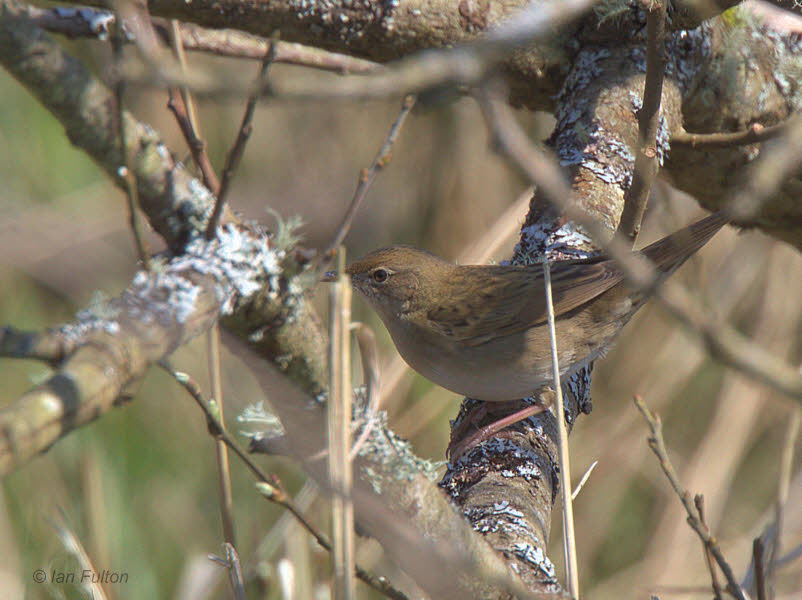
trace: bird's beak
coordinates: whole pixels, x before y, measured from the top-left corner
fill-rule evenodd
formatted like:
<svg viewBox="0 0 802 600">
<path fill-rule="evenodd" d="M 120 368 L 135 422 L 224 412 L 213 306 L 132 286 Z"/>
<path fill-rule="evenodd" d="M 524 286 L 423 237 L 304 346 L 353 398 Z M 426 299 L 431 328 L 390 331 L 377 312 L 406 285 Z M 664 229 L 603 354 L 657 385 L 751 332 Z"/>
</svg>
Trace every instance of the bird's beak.
<svg viewBox="0 0 802 600">
<path fill-rule="evenodd" d="M 333 282 L 337 280 L 337 275 L 338 275 L 336 271 L 329 271 L 325 273 L 324 273 L 319 281 L 324 282 Z"/>
</svg>

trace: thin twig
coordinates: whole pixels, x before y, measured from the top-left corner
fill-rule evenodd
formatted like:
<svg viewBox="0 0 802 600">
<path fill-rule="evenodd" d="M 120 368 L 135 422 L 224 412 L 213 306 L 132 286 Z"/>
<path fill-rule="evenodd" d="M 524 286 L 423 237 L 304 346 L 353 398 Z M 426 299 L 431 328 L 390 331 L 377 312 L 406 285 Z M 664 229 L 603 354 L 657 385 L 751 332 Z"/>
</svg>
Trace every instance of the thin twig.
<svg viewBox="0 0 802 600">
<path fill-rule="evenodd" d="M 764 550 L 761 538 L 758 537 L 753 540 L 753 559 L 755 575 L 755 584 L 757 596 L 757 600 L 768 600 L 766 575 L 764 567 Z"/>
<path fill-rule="evenodd" d="M 557 343 L 551 285 L 550 264 L 546 259 L 543 264 L 545 292 L 553 372 L 553 388 L 555 392 L 556 417 L 559 434 L 559 462 L 561 483 L 560 487 L 563 517 L 563 536 L 569 595 L 575 600 L 579 598 L 578 571 L 571 488 L 571 477 L 567 430 L 565 424 L 564 408 L 557 347 Z"/>
<path fill-rule="evenodd" d="M 665 53 L 666 31 L 666 0 L 642 0 L 641 7 L 647 13 L 647 61 L 642 106 L 638 112 L 639 146 L 635 160 L 634 171 L 631 183 L 625 194 L 625 202 L 617 230 L 634 244 L 640 229 L 652 185 L 656 178 L 659 167 L 657 152 L 657 134 L 666 60 Z"/>
<path fill-rule="evenodd" d="M 258 490 L 272 501 L 288 510 L 325 550 L 331 552 L 332 546 L 328 539 L 294 504 L 291 499 L 278 484 L 275 478 L 269 477 L 251 458 L 248 454 L 221 425 L 203 397 L 200 387 L 188 374 L 173 370 L 168 361 L 159 361 L 159 366 L 178 382 L 189 394 L 204 413 L 210 434 L 223 440 L 230 450 L 238 456 L 259 481 Z M 407 596 L 393 586 L 383 577 L 374 575 L 357 565 L 355 569 L 356 576 L 365 583 L 393 600 L 408 600 Z"/>
<path fill-rule="evenodd" d="M 194 103 L 190 92 L 185 86 L 181 87 L 178 95 L 175 87 L 171 86 L 168 89 L 169 98 L 168 107 L 174 115 L 184 137 L 191 154 L 193 161 L 200 171 L 202 180 L 205 186 L 216 196 L 219 192 L 220 185 L 207 151 L 205 142 L 200 138 L 199 127 L 195 114 Z M 171 20 L 171 41 L 182 71 L 186 74 L 186 62 L 181 35 L 182 29 L 176 20 Z"/>
<path fill-rule="evenodd" d="M 238 558 L 236 551 L 236 532 L 234 520 L 233 495 L 230 472 L 230 464 L 227 446 L 223 440 L 215 438 L 215 451 L 218 474 L 218 486 L 223 533 L 227 548 Z M 197 152 L 193 152 L 193 158 L 201 169 L 205 184 L 213 193 L 217 191 L 214 173 L 203 143 L 199 137 L 199 126 L 194 108 L 194 102 L 189 91 L 183 86 L 180 93 L 184 111 L 185 119 L 179 119 L 179 124 L 186 124 L 182 128 L 190 148 L 196 147 Z M 215 401 L 221 427 L 225 428 L 221 367 L 219 323 L 215 322 L 207 333 L 207 347 L 208 367 L 210 376 L 211 396 Z M 180 25 L 177 20 L 171 20 L 171 36 L 173 49 L 183 74 L 187 73 L 187 64 L 180 33 Z M 229 567 L 231 582 L 235 596 L 241 595 L 233 573 Z M 171 90 L 171 104 L 175 104 L 175 96 Z M 177 117 L 179 113 L 173 110 Z"/>
<path fill-rule="evenodd" d="M 135 171 L 133 167 L 133 150 L 130 146 L 126 133 L 124 103 L 125 81 L 121 74 L 121 68 L 123 57 L 123 39 L 125 35 L 121 26 L 115 25 L 111 41 L 116 73 L 116 79 L 114 90 L 116 102 L 118 134 L 123 161 L 118 173 L 125 185 L 127 200 L 129 223 L 134 239 L 138 257 L 146 270 L 150 270 L 150 251 L 142 233 L 138 212 L 139 208 L 139 198 Z M 117 18 L 115 23 L 119 23 L 121 19 Z"/>
<path fill-rule="evenodd" d="M 669 459 L 662 434 L 662 423 L 660 417 L 651 411 L 640 396 L 634 395 L 635 404 L 646 420 L 651 432 L 648 442 L 649 446 L 658 459 L 661 467 L 672 487 L 679 497 L 688 515 L 687 522 L 700 538 L 706 547 L 711 553 L 728 582 L 728 591 L 739 600 L 747 600 L 744 591 L 738 583 L 731 567 L 723 555 L 717 541 L 710 533 L 707 527 L 701 522 L 698 513 L 691 500 L 690 493 L 684 489 Z"/>
<path fill-rule="evenodd" d="M 192 156 L 193 161 L 200 171 L 203 183 L 213 194 L 217 194 L 219 187 L 219 182 L 207 152 L 205 142 L 199 138 L 193 125 L 182 95 L 178 93 L 176 88 L 168 87 L 169 96 L 168 107 L 174 115 Z"/>
<path fill-rule="evenodd" d="M 349 230 L 360 205 L 377 175 L 391 160 L 391 150 L 407 117 L 416 103 L 416 96 L 409 95 L 404 98 L 400 112 L 392 125 L 382 146 L 368 169 L 364 169 L 360 172 L 358 184 L 350 204 L 336 230 L 335 234 L 323 253 L 321 258 L 328 260 L 344 240 Z"/>
<path fill-rule="evenodd" d="M 257 91 L 249 96 L 239 130 L 234 143 L 226 158 L 226 162 L 222 171 L 220 184 L 214 209 L 206 230 L 207 240 L 215 237 L 219 222 L 234 173 L 238 166 L 253 128 L 252 123 L 256 105 L 261 94 Z M 262 87 L 269 68 L 275 58 L 276 46 L 274 38 L 270 44 L 260 66 L 256 88 L 258 91 Z"/>
<path fill-rule="evenodd" d="M 790 119 L 771 126 L 764 126 L 758 123 L 753 123 L 748 129 L 738 132 L 701 134 L 703 133 L 690 133 L 683 131 L 673 134 L 670 139 L 670 146 L 680 145 L 703 149 L 710 148 L 727 148 L 763 142 L 783 135 L 788 131 Z"/>
<path fill-rule="evenodd" d="M 722 592 L 720 583 L 715 568 L 714 559 L 708 547 L 704 545 L 704 552 L 705 560 L 711 579 L 712 590 L 716 600 L 722 600 Z M 704 498 L 702 494 L 697 494 L 694 498 L 694 503 L 698 511 L 700 520 L 706 529 L 708 527 L 705 519 L 704 508 Z"/>
<path fill-rule="evenodd" d="M 373 72 L 385 68 L 378 63 L 301 44 L 281 41 L 272 41 L 266 38 L 236 30 L 209 29 L 192 23 L 182 23 L 181 32 L 183 45 L 188 50 L 201 51 L 234 58 L 263 59 L 271 43 L 277 48 L 274 62 L 318 69 L 337 73 L 342 75 Z"/>
</svg>

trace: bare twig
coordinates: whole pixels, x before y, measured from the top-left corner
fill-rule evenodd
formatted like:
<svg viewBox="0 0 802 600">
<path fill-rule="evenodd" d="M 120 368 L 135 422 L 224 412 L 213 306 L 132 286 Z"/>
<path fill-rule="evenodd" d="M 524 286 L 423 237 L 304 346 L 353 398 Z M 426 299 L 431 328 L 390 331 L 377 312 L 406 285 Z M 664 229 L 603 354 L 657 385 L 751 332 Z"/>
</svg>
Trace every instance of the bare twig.
<svg viewBox="0 0 802 600">
<path fill-rule="evenodd" d="M 764 558 L 764 549 L 761 537 L 756 537 L 753 542 L 753 557 L 755 576 L 755 584 L 757 595 L 757 600 L 768 600 L 768 594 L 766 576 L 764 567 L 765 563 Z"/>
<path fill-rule="evenodd" d="M 711 578 L 712 591 L 713 591 L 715 600 L 722 600 L 722 591 L 715 568 L 714 561 L 712 554 L 707 546 L 704 546 L 705 561 Z M 694 503 L 698 511 L 700 520 L 704 527 L 708 527 L 705 519 L 704 508 L 704 498 L 702 494 L 697 494 L 694 498 Z"/>
<path fill-rule="evenodd" d="M 176 93 L 177 89 L 171 86 L 168 90 L 169 96 L 168 107 L 174 115 L 191 153 L 193 161 L 200 171 L 203 183 L 212 193 L 216 194 L 219 188 L 219 183 L 208 155 L 205 143 L 198 137 L 181 94 Z"/>
<path fill-rule="evenodd" d="M 578 571 L 571 488 L 571 475 L 568 442 L 568 434 L 566 429 L 564 408 L 557 347 L 557 343 L 551 286 L 550 263 L 544 260 L 543 265 L 548 325 L 550 337 L 551 355 L 553 371 L 553 388 L 555 392 L 556 417 L 559 434 L 559 462 L 561 483 L 560 488 L 563 516 L 563 538 L 569 595 L 575 600 L 579 597 Z"/>
<path fill-rule="evenodd" d="M 554 0 L 531 5 L 516 12 L 514 17 L 491 29 L 486 35 L 457 46 L 424 52 L 398 62 L 394 68 L 381 69 L 356 77 L 339 78 L 333 81 L 319 81 L 303 77 L 277 83 L 271 82 L 254 91 L 253 86 L 243 86 L 228 78 L 215 77 L 210 73 L 193 73 L 184 78 L 174 64 L 161 64 L 151 59 L 148 72 L 128 73 L 128 79 L 151 87 L 157 82 L 151 74 L 155 71 L 158 75 L 158 84 L 185 85 L 196 94 L 208 97 L 228 97 L 257 92 L 262 96 L 315 101 L 331 99 L 390 98 L 429 89 L 441 85 L 452 86 L 473 85 L 481 81 L 490 69 L 507 57 L 509 52 L 552 35 L 554 31 L 579 18 L 591 8 L 596 0 Z"/>
<path fill-rule="evenodd" d="M 672 135 L 670 141 L 671 145 L 682 145 L 700 149 L 711 148 L 727 148 L 737 146 L 764 142 L 782 135 L 788 131 L 790 119 L 772 126 L 764 126 L 758 123 L 754 123 L 747 130 L 729 133 L 714 133 L 706 134 L 698 133 L 678 132 Z"/>
<path fill-rule="evenodd" d="M 150 251 L 142 234 L 138 211 L 139 207 L 138 189 L 135 172 L 132 166 L 133 161 L 132 152 L 127 136 L 125 121 L 124 101 L 125 81 L 120 75 L 120 67 L 122 63 L 124 33 L 119 25 L 114 28 L 111 41 L 117 78 L 114 88 L 116 102 L 118 134 L 123 161 L 123 165 L 118 169 L 118 175 L 124 182 L 127 199 L 129 222 L 134 239 L 138 257 L 146 270 L 150 270 Z"/>
<path fill-rule="evenodd" d="M 309 46 L 282 41 L 272 41 L 266 38 L 234 30 L 208 29 L 192 23 L 182 23 L 181 38 L 185 49 L 206 52 L 228 57 L 255 59 L 262 60 L 269 50 L 271 44 L 275 45 L 275 63 L 295 65 L 329 71 L 344 75 L 351 74 L 367 73 L 383 69 L 382 65 L 370 61 Z"/>
<path fill-rule="evenodd" d="M 785 129 L 774 143 L 761 149 L 760 157 L 755 161 L 747 175 L 734 190 L 728 209 L 734 219 L 751 218 L 766 200 L 771 198 L 779 187 L 797 173 L 802 163 L 802 115 L 797 114 L 785 121 Z"/>
<path fill-rule="evenodd" d="M 185 86 L 180 87 L 180 95 L 176 95 L 176 88 L 171 85 L 168 89 L 169 96 L 168 107 L 173 113 L 189 148 L 193 161 L 200 171 L 204 185 L 215 195 L 219 192 L 219 183 L 210 159 L 206 150 L 206 145 L 200 137 L 200 131 L 195 114 L 194 105 L 191 95 Z M 186 74 L 186 59 L 181 35 L 182 27 L 176 20 L 170 20 L 171 32 L 170 38 L 175 54 L 183 73 Z"/>
<path fill-rule="evenodd" d="M 665 72 L 666 12 L 667 0 L 645 0 L 640 3 L 647 16 L 647 62 L 642 105 L 638 112 L 639 146 L 636 156 L 634 170 L 631 183 L 625 194 L 625 201 L 618 227 L 618 232 L 630 240 L 633 245 L 640 229 L 652 185 L 660 168 L 657 153 L 657 137 L 663 82 Z"/>
<path fill-rule="evenodd" d="M 160 361 L 159 366 L 175 379 L 190 395 L 205 415 L 210 434 L 223 440 L 228 447 L 238 456 L 259 481 L 257 489 L 269 499 L 287 509 L 324 549 L 331 552 L 332 546 L 328 539 L 294 504 L 291 498 L 282 490 L 276 478 L 267 476 L 248 454 L 221 425 L 203 397 L 200 387 L 188 374 L 173 370 L 168 361 Z M 365 583 L 393 600 L 408 600 L 407 596 L 395 588 L 383 577 L 376 576 L 357 565 L 355 569 L 356 576 Z"/>
<path fill-rule="evenodd" d="M 332 239 L 321 256 L 324 261 L 330 258 L 344 240 L 349 230 L 360 205 L 377 175 L 390 161 L 392 157 L 391 150 L 407 117 L 416 103 L 416 96 L 408 95 L 403 99 L 401 109 L 390 129 L 385 140 L 368 169 L 364 169 L 360 172 L 358 184 L 351 201 Z"/>
<path fill-rule="evenodd" d="M 691 500 L 690 493 L 684 489 L 669 459 L 662 434 L 662 423 L 660 417 L 651 411 L 640 396 L 634 395 L 635 404 L 646 420 L 651 432 L 648 441 L 649 446 L 657 457 L 661 467 L 672 487 L 679 497 L 688 515 L 687 522 L 700 538 L 705 546 L 709 550 L 728 582 L 728 591 L 739 600 L 746 600 L 746 596 L 735 578 L 732 568 L 723 555 L 717 541 L 702 522 L 696 509 Z"/>
<path fill-rule="evenodd" d="M 236 139 L 228 155 L 222 172 L 220 186 L 218 191 L 214 209 L 206 230 L 206 239 L 211 239 L 215 236 L 233 175 L 238 166 L 248 140 L 252 132 L 252 122 L 256 104 L 259 98 L 259 93 L 255 92 L 249 96 L 246 107 Z M 257 90 L 261 88 L 267 74 L 269 67 L 272 63 L 275 56 L 275 45 L 272 40 L 267 52 L 262 61 L 257 79 Z"/>
</svg>

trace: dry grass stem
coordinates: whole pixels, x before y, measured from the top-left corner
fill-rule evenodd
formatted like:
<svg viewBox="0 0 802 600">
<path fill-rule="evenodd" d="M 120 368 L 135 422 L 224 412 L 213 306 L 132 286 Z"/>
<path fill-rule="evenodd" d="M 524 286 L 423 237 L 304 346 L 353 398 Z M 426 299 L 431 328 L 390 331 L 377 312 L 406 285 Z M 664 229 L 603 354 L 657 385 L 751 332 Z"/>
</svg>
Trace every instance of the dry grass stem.
<svg viewBox="0 0 802 600">
<path fill-rule="evenodd" d="M 571 496 L 572 500 L 575 500 L 579 493 L 582 489 L 588 480 L 590 476 L 597 466 L 599 461 L 595 460 L 589 467 L 584 474 L 577 485 L 573 490 Z"/>
<path fill-rule="evenodd" d="M 361 433 L 351 449 L 349 457 L 353 460 L 376 426 L 381 394 L 381 384 L 376 337 L 370 327 L 360 322 L 354 322 L 350 324 L 350 328 L 355 334 L 360 354 L 363 374 L 363 383 L 366 389 L 366 403 L 365 420 Z"/>
<path fill-rule="evenodd" d="M 565 417 L 557 347 L 557 341 L 552 297 L 550 267 L 548 260 L 543 262 L 544 280 L 553 372 L 553 388 L 555 392 L 555 399 L 556 417 L 559 435 L 559 445 L 560 488 L 563 516 L 563 538 L 569 595 L 575 600 L 579 597 L 579 583 L 578 568 L 571 487 L 571 476 L 567 428 L 565 424 Z"/>
<path fill-rule="evenodd" d="M 75 558 L 79 565 L 83 573 L 97 574 L 98 572 L 95 567 L 84 546 L 71 527 L 68 526 L 66 516 L 63 510 L 59 507 L 60 517 L 57 519 L 47 519 L 55 530 L 58 538 L 65 550 Z M 100 583 L 95 577 L 86 578 L 82 576 L 80 579 L 80 584 L 83 589 L 91 595 L 94 600 L 108 600 L 108 595 Z"/>
<path fill-rule="evenodd" d="M 236 537 L 234 520 L 233 499 L 233 494 L 230 473 L 230 465 L 227 447 L 225 441 L 218 437 L 215 441 L 216 458 L 218 473 L 218 487 L 224 538 L 227 543 L 236 548 Z M 217 421 L 221 429 L 225 431 L 225 422 L 221 371 L 220 364 L 220 343 L 219 324 L 215 323 L 207 333 L 207 358 L 212 396 L 217 414 Z"/>
<path fill-rule="evenodd" d="M 227 542 L 225 544 L 226 558 L 225 562 L 229 576 L 229 580 L 233 591 L 235 600 L 246 600 L 245 585 L 239 556 L 234 545 Z"/>
<path fill-rule="evenodd" d="M 334 492 L 332 499 L 333 577 L 333 599 L 338 600 L 352 600 L 356 597 L 353 576 L 355 557 L 354 520 L 353 503 L 350 497 L 353 481 L 352 464 L 350 459 L 352 408 L 353 396 L 350 372 L 351 367 L 350 352 L 350 323 L 351 289 L 349 277 L 345 272 L 345 250 L 341 247 L 338 254 L 337 280 L 330 287 L 330 379 L 328 409 L 328 437 L 329 475 Z"/>
<path fill-rule="evenodd" d="M 802 409 L 792 408 L 792 414 L 789 422 L 780 460 L 780 469 L 778 483 L 777 498 L 775 504 L 775 520 L 774 527 L 776 532 L 774 542 L 771 546 L 766 571 L 767 580 L 771 581 L 775 571 L 776 563 L 782 549 L 782 539 L 784 515 L 784 511 L 788 501 L 791 478 L 793 474 L 794 451 L 800 430 L 800 421 L 802 421 Z"/>
</svg>

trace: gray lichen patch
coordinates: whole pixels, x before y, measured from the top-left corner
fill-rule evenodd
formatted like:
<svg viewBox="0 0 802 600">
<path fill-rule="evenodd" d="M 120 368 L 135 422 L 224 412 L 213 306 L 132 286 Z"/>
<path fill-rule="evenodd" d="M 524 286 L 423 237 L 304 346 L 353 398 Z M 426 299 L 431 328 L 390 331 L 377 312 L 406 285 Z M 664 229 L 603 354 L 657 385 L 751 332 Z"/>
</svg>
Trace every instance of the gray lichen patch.
<svg viewBox="0 0 802 600">
<path fill-rule="evenodd" d="M 290 10 L 294 10 L 297 19 L 302 22 L 308 22 L 313 31 L 317 30 L 321 32 L 325 30 L 329 35 L 333 34 L 346 42 L 363 37 L 369 29 L 377 27 L 389 32 L 394 29 L 393 14 L 400 4 L 400 0 L 291 0 L 289 4 Z"/>
<path fill-rule="evenodd" d="M 75 321 L 62 325 L 56 329 L 57 333 L 63 337 L 68 344 L 75 345 L 82 343 L 91 332 L 100 331 L 114 335 L 120 332 L 120 325 L 118 319 L 120 315 L 120 309 L 108 301 L 104 294 L 97 292 L 93 296 L 88 307 L 78 312 Z"/>
<path fill-rule="evenodd" d="M 546 259 L 552 262 L 569 259 L 586 258 L 597 254 L 592 249 L 592 240 L 582 227 L 572 222 L 566 222 L 556 227 L 553 222 L 540 221 L 534 224 L 522 226 L 519 241 L 515 247 L 513 260 L 510 262 L 515 265 L 528 265 L 542 262 Z"/>
<path fill-rule="evenodd" d="M 413 452 L 409 442 L 395 434 L 387 425 L 387 416 L 385 411 L 371 412 L 367 404 L 366 391 L 364 386 L 354 389 L 353 413 L 351 427 L 354 441 L 359 439 L 361 433 L 371 420 L 373 420 L 370 433 L 357 454 L 363 458 L 359 463 L 364 479 L 370 483 L 376 492 L 380 494 L 387 485 L 403 481 L 412 481 L 421 475 L 433 481 L 442 464 L 421 459 Z"/>
<path fill-rule="evenodd" d="M 548 579 L 548 583 L 559 590 L 559 582 L 557 581 L 555 568 L 541 547 L 522 542 L 516 542 L 509 552 L 538 570 Z"/>
<path fill-rule="evenodd" d="M 282 291 L 287 297 L 287 302 L 297 301 L 303 292 L 300 286 L 290 281 L 283 291 L 281 285 L 282 261 L 286 256 L 287 249 L 273 244 L 267 234 L 258 229 L 246 229 L 234 224 L 227 224 L 219 229 L 217 237 L 209 241 L 200 234 L 188 243 L 183 254 L 171 261 L 171 270 L 189 270 L 212 276 L 216 282 L 215 295 L 221 306 L 221 314 L 231 314 L 236 307 L 251 300 L 258 293 L 275 299 Z"/>
</svg>

